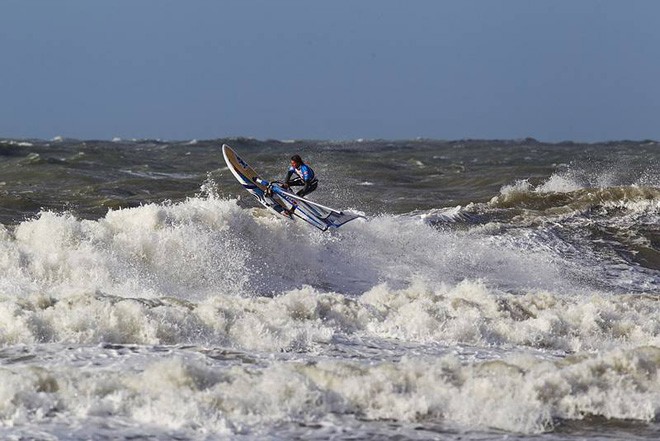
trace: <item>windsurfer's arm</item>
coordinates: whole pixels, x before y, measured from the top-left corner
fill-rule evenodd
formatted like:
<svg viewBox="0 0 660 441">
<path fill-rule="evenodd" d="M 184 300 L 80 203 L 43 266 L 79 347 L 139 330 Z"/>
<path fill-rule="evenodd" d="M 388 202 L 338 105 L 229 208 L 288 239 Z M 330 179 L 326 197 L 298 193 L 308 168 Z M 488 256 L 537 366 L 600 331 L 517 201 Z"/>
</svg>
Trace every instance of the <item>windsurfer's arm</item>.
<svg viewBox="0 0 660 441">
<path fill-rule="evenodd" d="M 295 171 L 290 168 L 287 172 L 284 182 L 283 186 L 288 187 L 290 186 L 290 180 L 292 175 L 293 175 L 294 172 Z"/>
</svg>

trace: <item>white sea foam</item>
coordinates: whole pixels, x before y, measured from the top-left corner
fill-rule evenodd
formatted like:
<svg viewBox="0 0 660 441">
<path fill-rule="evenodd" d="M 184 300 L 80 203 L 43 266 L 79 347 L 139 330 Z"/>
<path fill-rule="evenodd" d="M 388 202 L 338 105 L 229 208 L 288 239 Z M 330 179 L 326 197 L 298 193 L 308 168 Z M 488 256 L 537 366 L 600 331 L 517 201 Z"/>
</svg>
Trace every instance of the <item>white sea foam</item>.
<svg viewBox="0 0 660 441">
<path fill-rule="evenodd" d="M 50 362 L 37 366 L 20 362 L 0 368 L 0 420 L 6 425 L 49 424 L 57 414 L 59 420 L 76 420 L 88 425 L 128 428 L 160 427 L 162 431 L 178 433 L 185 438 L 196 435 L 227 435 L 231 433 L 258 433 L 261 429 L 290 422 L 313 423 L 335 415 L 342 416 L 341 423 L 359 433 L 355 419 L 413 422 L 418 426 L 447 423 L 474 430 L 491 428 L 527 434 L 549 431 L 559 419 L 580 419 L 591 416 L 650 422 L 660 410 L 660 389 L 656 380 L 660 348 L 644 347 L 559 359 L 542 359 L 524 354 L 513 354 L 490 360 L 462 360 L 455 356 L 428 357 L 406 356 L 396 361 L 368 362 L 322 358 L 303 360 L 279 358 L 261 359 L 239 354 L 238 359 L 223 351 L 108 347 L 91 351 L 70 348 L 52 354 Z M 31 347 L 23 351 L 23 357 L 39 347 Z"/>
<path fill-rule="evenodd" d="M 521 194 L 532 193 L 542 194 L 553 193 L 570 193 L 585 189 L 606 189 L 610 187 L 629 186 L 638 186 L 657 187 L 657 174 L 651 169 L 639 174 L 634 181 L 621 170 L 612 168 L 588 174 L 583 171 L 570 169 L 567 165 L 564 170 L 553 173 L 548 179 L 538 185 L 533 185 L 526 179 L 517 180 L 514 184 L 509 184 L 502 187 L 500 191 L 500 196 L 493 200 L 497 201 L 499 197 L 511 198 Z"/>
<path fill-rule="evenodd" d="M 564 176 L 559 174 L 553 174 L 548 180 L 537 188 L 536 191 L 540 193 L 567 193 L 579 190 L 583 188 L 583 186 L 573 178 L 568 176 Z"/>
<path fill-rule="evenodd" d="M 81 220 L 69 214 L 46 212 L 11 229 L 0 228 L 0 425 L 44 428 L 56 422 L 138 436 L 141 430 L 185 438 L 252 433 L 277 424 L 327 422 L 330 414 L 349 427 L 359 420 L 392 420 L 404 424 L 456 424 L 462 427 L 533 433 L 549 430 L 557 419 L 579 419 L 587 416 L 652 421 L 660 410 L 656 368 L 660 361 L 660 305 L 652 295 L 615 295 L 566 279 L 567 267 L 542 250 L 531 251 L 472 231 L 454 232 L 433 228 L 418 217 L 383 215 L 327 233 L 218 198 L 209 190 L 206 195 L 175 204 L 155 204 L 115 211 L 98 220 Z M 452 351 L 466 345 L 483 355 L 465 357 Z M 79 439 L 92 436 L 83 430 Z"/>
<path fill-rule="evenodd" d="M 359 332 L 366 336 L 429 343 L 492 345 L 517 345 L 563 351 L 598 350 L 627 342 L 632 345 L 658 344 L 657 304 L 642 296 L 611 296 L 566 280 L 552 258 L 537 251 L 528 254 L 502 241 L 488 242 L 478 235 L 441 232 L 413 218 L 385 216 L 327 235 L 300 224 L 242 209 L 230 200 L 194 199 L 178 204 L 148 206 L 111 212 L 98 221 L 79 220 L 69 214 L 42 213 L 39 218 L 21 223 L 13 233 L 3 229 L 1 236 L 0 312 L 4 319 L 0 339 L 4 344 L 49 342 L 165 344 L 221 344 L 251 350 L 312 350 L 338 336 Z M 304 271 L 298 267 L 297 260 L 305 261 Z"/>
<path fill-rule="evenodd" d="M 499 194 L 503 197 L 508 198 L 521 194 L 524 194 L 533 191 L 533 186 L 528 180 L 524 179 L 522 180 L 518 180 L 513 184 L 509 184 L 502 187 Z M 491 203 L 495 203 L 499 200 L 499 196 L 495 196 L 491 201 Z"/>
<path fill-rule="evenodd" d="M 553 174 L 549 179 L 542 184 L 537 186 L 532 185 L 527 179 L 518 180 L 513 184 L 504 185 L 500 191 L 500 195 L 506 198 L 511 198 L 529 193 L 567 193 L 579 190 L 585 187 L 580 183 L 570 177 L 558 174 Z"/>
<path fill-rule="evenodd" d="M 20 147 L 33 147 L 34 145 L 34 144 L 29 142 L 23 141 L 9 141 L 8 143 L 11 145 L 16 145 Z M 5 140 L 4 142 L 6 142 Z"/>
</svg>

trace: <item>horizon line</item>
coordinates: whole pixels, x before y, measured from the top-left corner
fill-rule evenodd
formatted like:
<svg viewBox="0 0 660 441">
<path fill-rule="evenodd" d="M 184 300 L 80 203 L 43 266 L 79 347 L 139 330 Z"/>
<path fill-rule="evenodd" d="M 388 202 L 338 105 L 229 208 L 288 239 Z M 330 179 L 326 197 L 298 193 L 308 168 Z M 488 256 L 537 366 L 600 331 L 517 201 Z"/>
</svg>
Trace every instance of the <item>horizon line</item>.
<svg viewBox="0 0 660 441">
<path fill-rule="evenodd" d="M 132 142 L 188 143 L 192 145 L 202 142 L 211 142 L 223 140 L 242 140 L 260 142 L 274 142 L 286 144 L 312 142 L 328 142 L 332 143 L 353 142 L 392 142 L 396 143 L 407 142 L 438 142 L 445 143 L 468 142 L 498 142 L 542 144 L 549 145 L 574 144 L 607 144 L 618 143 L 659 144 L 659 140 L 650 138 L 630 139 L 615 139 L 595 141 L 586 141 L 566 139 L 561 141 L 548 141 L 540 140 L 530 136 L 519 138 L 478 138 L 470 137 L 449 139 L 445 138 L 422 137 L 406 138 L 365 138 L 367 137 L 327 139 L 319 138 L 289 138 L 285 139 L 269 138 L 261 138 L 249 136 L 230 136 L 210 138 L 170 139 L 148 137 L 140 138 L 125 138 L 121 137 L 105 138 L 84 138 L 70 137 L 58 135 L 50 139 L 35 137 L 0 137 L 0 143 L 25 142 L 61 142 L 68 141 L 91 142 L 109 142 L 113 143 Z"/>
</svg>

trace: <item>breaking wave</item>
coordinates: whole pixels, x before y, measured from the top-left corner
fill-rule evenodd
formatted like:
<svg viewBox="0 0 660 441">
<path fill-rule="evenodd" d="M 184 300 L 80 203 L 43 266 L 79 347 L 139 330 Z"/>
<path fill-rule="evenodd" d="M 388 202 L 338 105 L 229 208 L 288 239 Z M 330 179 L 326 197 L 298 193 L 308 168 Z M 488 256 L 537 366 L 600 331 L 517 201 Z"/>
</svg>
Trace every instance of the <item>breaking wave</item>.
<svg viewBox="0 0 660 441">
<path fill-rule="evenodd" d="M 550 431 L 565 421 L 599 418 L 657 423 L 660 408 L 657 368 L 660 364 L 658 224 L 660 192 L 655 186 L 619 183 L 593 188 L 559 173 L 542 182 L 520 181 L 504 188 L 489 202 L 403 214 L 383 214 L 355 221 L 327 234 L 254 208 L 246 208 L 241 200 L 219 196 L 212 182 L 205 183 L 203 195 L 175 203 L 157 203 L 110 211 L 98 220 L 80 219 L 71 213 L 48 211 L 0 231 L 0 433 L 39 438 L 38 430 L 85 439 L 96 435 L 110 439 L 118 428 L 125 434 L 204 439 L 238 434 L 255 437 L 275 426 L 281 436 L 299 437 L 310 426 L 317 437 L 331 437 L 348 425 L 364 435 L 392 435 L 375 422 L 388 421 L 404 434 L 436 427 L 535 434 Z"/>
</svg>

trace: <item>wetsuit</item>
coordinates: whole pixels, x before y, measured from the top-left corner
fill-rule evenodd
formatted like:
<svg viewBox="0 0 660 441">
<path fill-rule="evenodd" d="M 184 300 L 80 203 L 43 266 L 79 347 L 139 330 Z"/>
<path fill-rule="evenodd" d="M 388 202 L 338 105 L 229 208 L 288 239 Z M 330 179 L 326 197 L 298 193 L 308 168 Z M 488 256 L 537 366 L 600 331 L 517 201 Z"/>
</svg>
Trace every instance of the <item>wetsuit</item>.
<svg viewBox="0 0 660 441">
<path fill-rule="evenodd" d="M 318 182 L 312 169 L 308 165 L 303 163 L 299 168 L 290 167 L 285 178 L 285 182 L 289 187 L 298 186 L 304 187 L 295 194 L 302 197 L 312 192 L 317 188 Z"/>
</svg>

